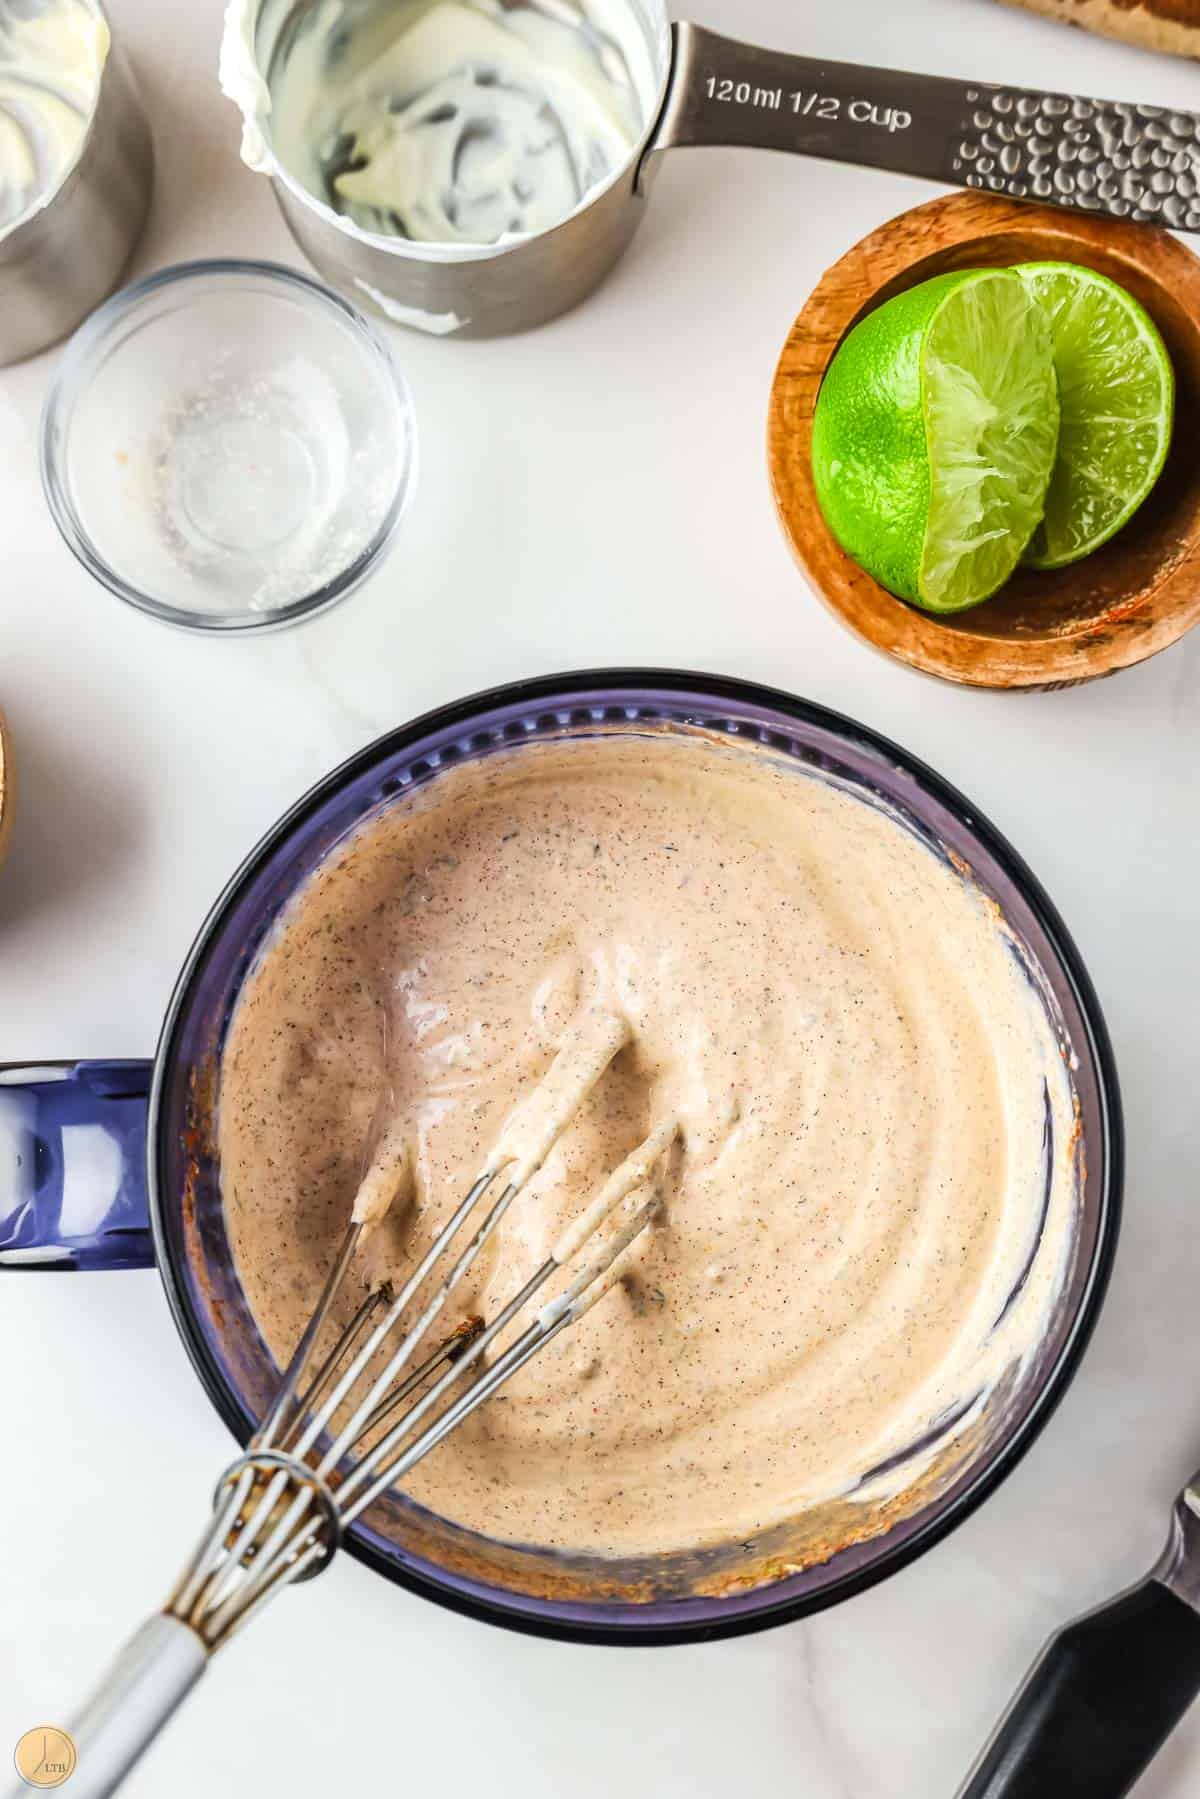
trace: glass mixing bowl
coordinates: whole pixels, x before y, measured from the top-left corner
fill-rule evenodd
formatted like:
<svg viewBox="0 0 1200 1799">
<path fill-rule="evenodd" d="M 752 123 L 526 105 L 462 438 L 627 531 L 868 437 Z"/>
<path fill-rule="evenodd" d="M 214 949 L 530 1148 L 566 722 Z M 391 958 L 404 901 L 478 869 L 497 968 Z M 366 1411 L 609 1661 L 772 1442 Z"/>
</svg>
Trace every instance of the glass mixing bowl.
<svg viewBox="0 0 1200 1799">
<path fill-rule="evenodd" d="M 82 564 L 115 595 L 169 623 L 214 631 L 260 630 L 295 623 L 345 598 L 378 564 L 390 545 L 411 492 L 415 471 L 415 424 L 409 390 L 385 343 L 350 304 L 305 275 L 268 262 L 213 261 L 176 265 L 121 291 L 97 311 L 71 338 L 51 384 L 43 412 L 41 462 L 46 498 L 63 537 Z"/>
<path fill-rule="evenodd" d="M 963 1519 L 1013 1467 L 1061 1398 L 1098 1313 L 1117 1236 L 1123 1145 L 1116 1075 L 1096 997 L 1068 934 L 1032 873 L 972 805 L 922 763 L 855 723 L 782 693 L 712 676 L 621 670 L 532 681 L 454 704 L 382 738 L 325 779 L 279 822 L 236 874 L 201 931 L 171 1000 L 155 1064 L 86 1064 L 0 1073 L 0 1188 L 15 1193 L 8 1219 L 0 1217 L 0 1261 L 92 1265 L 157 1260 L 178 1328 L 214 1405 L 244 1443 L 278 1379 L 241 1292 L 225 1232 L 216 1127 L 221 1047 L 243 980 L 280 910 L 335 844 L 378 809 L 399 804 L 449 766 L 537 739 L 638 731 L 665 721 L 768 745 L 782 758 L 850 786 L 869 802 L 888 806 L 937 853 L 970 874 L 1003 911 L 1023 966 L 1063 1045 L 1077 1096 L 1077 1128 L 1072 1145 L 1077 1196 L 1068 1269 L 1037 1352 L 998 1381 L 974 1423 L 912 1456 L 913 1478 L 883 1501 L 838 1500 L 763 1533 L 755 1541 L 620 1560 L 567 1554 L 475 1536 L 391 1494 L 347 1534 L 348 1551 L 391 1579 L 457 1609 L 521 1629 L 580 1640 L 662 1642 L 735 1633 L 814 1611 L 894 1572 Z M 63 1150 L 63 1136 L 81 1122 L 92 1126 L 90 1177 Z M 95 1130 L 105 1123 L 112 1154 L 99 1154 Z"/>
</svg>

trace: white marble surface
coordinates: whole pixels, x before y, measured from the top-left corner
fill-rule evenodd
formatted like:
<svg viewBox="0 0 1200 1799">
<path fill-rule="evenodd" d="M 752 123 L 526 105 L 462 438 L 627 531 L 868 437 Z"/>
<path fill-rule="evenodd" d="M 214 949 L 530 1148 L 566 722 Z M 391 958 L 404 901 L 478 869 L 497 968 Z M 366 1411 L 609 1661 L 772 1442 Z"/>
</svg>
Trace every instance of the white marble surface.
<svg viewBox="0 0 1200 1799">
<path fill-rule="evenodd" d="M 394 335 L 420 408 L 422 484 L 394 557 L 361 594 L 313 625 L 276 637 L 225 644 L 173 633 L 118 606 L 69 559 L 43 506 L 35 463 L 38 407 L 53 355 L 0 375 L 0 697 L 14 732 L 24 801 L 0 891 L 0 1058 L 147 1053 L 192 931 L 229 870 L 290 800 L 347 752 L 428 706 L 499 680 L 574 666 L 630 662 L 690 665 L 773 681 L 858 716 L 908 745 L 968 791 L 1035 865 L 1075 932 L 1106 1007 L 1123 1078 L 1129 1137 L 1128 1213 L 1111 1296 L 1081 1373 L 1047 1432 L 1001 1491 L 944 1545 L 887 1584 L 815 1620 L 736 1642 L 640 1653 L 562 1648 L 487 1629 L 420 1602 L 346 1561 L 305 1593 L 286 1596 L 226 1657 L 126 1790 L 141 1799 L 369 1791 L 388 1789 L 594 1799 L 643 1787 L 660 1799 L 738 1793 L 742 1799 L 930 1799 L 950 1793 L 1018 1676 L 1050 1629 L 1140 1573 L 1157 1553 L 1172 1493 L 1200 1457 L 1195 1163 L 1200 636 L 1116 680 L 1055 696 L 991 697 L 934 686 L 860 648 L 809 597 L 779 538 L 764 478 L 763 415 L 774 360 L 789 323 L 822 269 L 868 228 L 930 192 L 920 183 L 751 153 L 685 152 L 667 160 L 646 230 L 610 284 L 577 314 L 519 341 L 457 345 Z M 10 1276 L 0 1302 L 5 1431 L 0 1517 L 0 1758 L 27 1725 L 63 1714 L 117 1642 L 163 1594 L 231 1447 L 178 1344 L 154 1274 L 65 1279 Z M 1059 30 L 984 0 L 704 0 L 713 26 L 815 53 L 1195 105 L 1196 70 Z M 111 0 L 148 94 L 161 163 L 157 199 L 136 269 L 222 251 L 299 261 L 265 185 L 237 163 L 237 120 L 215 88 L 218 1 Z M 1200 1790 L 1200 1711 L 1138 1789 L 1143 1799 L 1181 1799 Z"/>
</svg>

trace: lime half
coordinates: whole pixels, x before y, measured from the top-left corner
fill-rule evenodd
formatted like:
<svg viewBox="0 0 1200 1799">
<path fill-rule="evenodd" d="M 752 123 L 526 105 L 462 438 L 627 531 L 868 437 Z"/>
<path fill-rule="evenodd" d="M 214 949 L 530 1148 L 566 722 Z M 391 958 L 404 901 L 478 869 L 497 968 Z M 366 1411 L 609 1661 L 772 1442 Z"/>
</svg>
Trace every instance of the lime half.
<svg viewBox="0 0 1200 1799">
<path fill-rule="evenodd" d="M 1174 377 L 1168 354 L 1155 325 L 1140 304 L 1119 285 L 1092 270 L 1069 263 L 1048 262 L 1023 265 L 1016 271 L 1044 312 L 1052 334 L 1061 405 L 1058 458 L 1047 495 L 1045 515 L 1024 558 L 1036 567 L 1053 568 L 1073 563 L 1106 542 L 1142 504 L 1161 472 L 1170 442 L 1174 404 Z"/>
<path fill-rule="evenodd" d="M 934 612 L 955 612 L 987 599 L 1011 575 L 1041 518 L 1057 445 L 1059 408 L 1049 325 L 1021 279 L 1008 270 L 974 270 L 942 275 L 894 297 L 860 322 L 843 341 L 825 376 L 814 416 L 812 469 L 824 517 L 843 548 L 889 590 Z"/>
</svg>

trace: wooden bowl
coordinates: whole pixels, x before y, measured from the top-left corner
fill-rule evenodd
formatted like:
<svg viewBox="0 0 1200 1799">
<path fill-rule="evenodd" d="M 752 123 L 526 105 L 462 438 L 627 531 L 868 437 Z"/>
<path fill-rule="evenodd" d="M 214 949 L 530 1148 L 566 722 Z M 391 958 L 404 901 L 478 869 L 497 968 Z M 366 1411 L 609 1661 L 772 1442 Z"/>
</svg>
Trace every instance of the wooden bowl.
<svg viewBox="0 0 1200 1799">
<path fill-rule="evenodd" d="M 0 715 L 0 863 L 4 859 L 11 830 L 15 791 L 15 772 L 11 754 L 10 741 L 2 712 Z"/>
<path fill-rule="evenodd" d="M 1200 461 L 1192 438 L 1200 393 L 1200 260 L 1169 233 L 965 192 L 914 208 L 865 238 L 825 274 L 793 326 L 778 363 L 769 408 L 768 451 L 773 492 L 785 533 L 815 589 L 840 619 L 870 644 L 924 672 L 958 683 L 1006 689 L 1053 689 L 1110 674 L 1144 660 L 1173 643 L 1200 619 Z M 948 617 L 930 615 L 892 596 L 847 556 L 828 529 L 818 505 L 811 470 L 812 417 L 825 370 L 846 333 L 860 318 L 899 291 L 949 269 L 1013 264 L 1030 260 L 1066 260 L 1086 264 L 1122 283 L 1145 306 L 1163 335 L 1176 372 L 1176 422 L 1172 446 L 1158 485 L 1131 521 L 1100 551 L 1057 572 L 1020 569 L 1000 593 L 971 611 Z"/>
</svg>

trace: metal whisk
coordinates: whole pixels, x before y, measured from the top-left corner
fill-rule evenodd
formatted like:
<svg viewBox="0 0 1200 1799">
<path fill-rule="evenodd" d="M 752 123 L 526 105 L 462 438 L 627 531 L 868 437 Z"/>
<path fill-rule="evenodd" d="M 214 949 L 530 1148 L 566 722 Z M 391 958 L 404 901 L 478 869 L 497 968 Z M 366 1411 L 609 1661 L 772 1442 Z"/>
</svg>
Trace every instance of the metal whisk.
<svg viewBox="0 0 1200 1799">
<path fill-rule="evenodd" d="M 621 1258 L 655 1215 L 661 1200 L 653 1189 L 603 1236 L 590 1260 L 488 1361 L 488 1352 L 560 1270 L 572 1263 L 620 1208 L 646 1187 L 678 1134 L 675 1120 L 665 1120 L 625 1159 L 553 1245 L 544 1262 L 490 1321 L 468 1319 L 429 1349 L 429 1332 L 514 1201 L 628 1036 L 628 1027 L 612 1014 L 596 1011 L 586 1015 L 564 1042 L 544 1079 L 514 1115 L 462 1201 L 399 1291 L 386 1284 L 371 1291 L 323 1356 L 318 1345 L 359 1250 L 407 1178 L 407 1150 L 397 1134 L 385 1138 L 360 1188 L 350 1224 L 326 1284 L 270 1409 L 247 1449 L 219 1479 L 212 1518 L 165 1607 L 134 1636 L 71 1728 L 79 1750 L 74 1799 L 100 1799 L 113 1792 L 204 1670 L 209 1656 L 284 1586 L 313 1577 L 333 1559 L 345 1529 L 551 1341 L 578 1320 L 619 1279 Z"/>
</svg>

